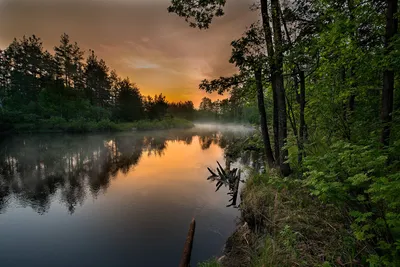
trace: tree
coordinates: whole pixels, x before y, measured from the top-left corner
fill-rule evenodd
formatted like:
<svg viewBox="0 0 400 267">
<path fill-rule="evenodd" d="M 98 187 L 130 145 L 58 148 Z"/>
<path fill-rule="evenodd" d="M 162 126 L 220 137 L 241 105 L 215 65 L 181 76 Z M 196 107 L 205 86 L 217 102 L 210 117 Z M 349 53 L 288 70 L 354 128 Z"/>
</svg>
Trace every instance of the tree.
<svg viewBox="0 0 400 267">
<path fill-rule="evenodd" d="M 105 63 L 103 59 L 98 60 L 94 52 L 91 49 L 91 53 L 87 59 L 85 71 L 86 89 L 86 96 L 90 99 L 92 104 L 101 107 L 106 107 L 110 106 L 111 97 L 110 92 L 110 88 L 111 86 L 108 74 L 109 70 Z"/>
<path fill-rule="evenodd" d="M 190 120 L 194 119 L 194 115 L 195 111 L 193 102 L 191 101 L 180 102 L 182 101 L 176 103 L 174 102 L 168 103 L 168 113 L 175 117 L 185 118 L 186 119 Z"/>
<path fill-rule="evenodd" d="M 385 67 L 383 73 L 382 103 L 381 110 L 381 118 L 383 125 L 381 136 L 381 140 L 382 144 L 386 147 L 389 145 L 392 119 L 394 95 L 394 66 L 390 66 Z M 393 52 L 393 37 L 397 34 L 398 30 L 398 21 L 397 17 L 398 7 L 398 0 L 386 0 L 386 17 L 385 40 L 385 54 L 389 56 L 392 50 Z"/>
<path fill-rule="evenodd" d="M 41 40 L 34 35 L 30 37 L 25 36 L 19 41 L 15 39 L 5 51 L 5 56 L 8 60 L 8 73 L 10 85 L 9 97 L 15 102 L 16 106 L 20 107 L 19 103 L 27 104 L 31 101 L 35 101 L 41 89 L 42 84 L 41 81 L 46 75 L 49 75 L 46 60 L 51 60 L 48 53 L 44 52 Z"/>
<path fill-rule="evenodd" d="M 119 93 L 116 98 L 116 102 L 117 114 L 118 119 L 125 121 L 133 121 L 141 119 L 144 117 L 144 110 L 141 96 L 139 90 L 135 85 L 130 82 L 129 78 L 126 78 L 118 82 Z"/>
<path fill-rule="evenodd" d="M 83 77 L 83 63 L 82 63 L 84 52 L 80 50 L 80 49 L 77 43 L 71 44 L 70 39 L 68 34 L 64 33 L 60 38 L 60 45 L 55 47 L 54 46 L 55 55 L 55 59 L 57 64 L 58 70 L 58 77 L 64 81 L 64 86 L 74 88 L 78 90 L 83 88 L 84 84 Z"/>
<path fill-rule="evenodd" d="M 160 119 L 164 118 L 167 113 L 168 107 L 168 102 L 167 102 L 165 97 L 161 94 L 157 95 L 155 95 L 153 99 L 151 96 L 146 96 L 148 97 L 144 99 L 144 107 L 146 112 L 149 119 Z"/>
<path fill-rule="evenodd" d="M 283 44 L 280 13 L 281 15 L 281 10 L 278 0 L 272 0 L 271 4 L 272 21 L 274 33 L 273 37 L 270 25 L 269 9 L 267 0 L 261 0 L 261 9 L 262 23 L 264 31 L 271 77 L 271 81 L 274 98 L 274 121 L 275 149 L 275 155 L 282 174 L 286 176 L 290 174 L 291 170 L 287 162 L 288 156 L 288 151 L 286 147 L 287 131 L 287 120 L 286 107 L 285 92 L 283 76 Z M 178 0 L 172 0 L 168 11 L 173 12 L 182 17 L 189 22 L 191 27 L 197 27 L 200 29 L 204 29 L 208 28 L 214 17 L 222 16 L 224 6 L 226 1 L 213 0 L 201 1 L 192 0 L 188 1 Z"/>
<path fill-rule="evenodd" d="M 210 92 L 217 90 L 221 93 L 230 90 L 234 82 L 238 82 L 237 77 L 251 79 L 255 80 L 257 95 L 257 103 L 259 114 L 262 137 L 268 164 L 270 168 L 275 167 L 275 159 L 273 155 L 268 129 L 267 117 L 265 109 L 263 82 L 263 77 L 262 73 L 266 65 L 266 58 L 264 54 L 264 46 L 265 42 L 261 34 L 261 29 L 255 24 L 253 24 L 241 39 L 232 41 L 232 55 L 230 59 L 230 63 L 234 63 L 240 70 L 240 75 L 229 78 L 223 78 L 211 81 L 204 80 L 200 87 Z M 276 138 L 274 142 L 278 142 Z"/>
</svg>

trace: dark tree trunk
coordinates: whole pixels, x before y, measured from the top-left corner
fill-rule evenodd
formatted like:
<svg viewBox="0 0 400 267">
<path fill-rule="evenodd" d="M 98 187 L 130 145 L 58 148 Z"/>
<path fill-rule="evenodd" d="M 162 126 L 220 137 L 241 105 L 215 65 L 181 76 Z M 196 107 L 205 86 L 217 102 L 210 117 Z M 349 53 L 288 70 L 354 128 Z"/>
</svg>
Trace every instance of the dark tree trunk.
<svg viewBox="0 0 400 267">
<path fill-rule="evenodd" d="M 287 118 L 286 109 L 285 92 L 283 74 L 283 47 L 281 26 L 280 15 L 280 9 L 279 0 L 271 0 L 272 16 L 272 20 L 274 35 L 275 59 L 274 57 L 275 65 L 275 70 L 273 74 L 275 77 L 273 80 L 276 85 L 277 100 L 279 117 L 278 115 L 279 122 L 278 126 L 279 130 L 279 138 L 278 142 L 280 151 L 279 160 L 281 172 L 284 176 L 288 176 L 291 172 L 289 164 L 284 162 L 288 159 L 288 151 L 285 147 L 287 136 Z"/>
<path fill-rule="evenodd" d="M 274 102 L 273 109 L 273 122 L 274 142 L 274 146 L 275 158 L 277 162 L 278 165 L 280 165 L 280 156 L 279 141 L 278 143 L 279 137 L 279 114 L 278 109 L 277 98 L 276 87 L 274 91 L 275 83 L 274 84 L 273 82 L 274 86 L 272 86 L 273 90 L 273 104 Z"/>
<path fill-rule="evenodd" d="M 271 147 L 270 139 L 268 129 L 267 119 L 264 102 L 264 95 L 262 83 L 262 72 L 260 68 L 255 69 L 255 75 L 257 91 L 257 96 L 258 108 L 260 116 L 260 123 L 262 136 L 266 155 L 267 160 L 269 168 L 273 168 L 275 164 L 275 162 L 273 154 Z"/>
<path fill-rule="evenodd" d="M 382 100 L 381 113 L 382 127 L 381 138 L 381 142 L 384 147 L 389 146 L 391 128 L 392 114 L 393 110 L 394 78 L 394 70 L 390 67 L 385 69 L 384 68 L 383 79 Z M 390 46 L 391 40 L 398 30 L 398 21 L 395 16 L 397 12 L 398 8 L 398 0 L 386 0 L 387 5 L 386 16 L 386 26 L 385 41 L 386 55 L 388 55 L 392 49 Z"/>
<path fill-rule="evenodd" d="M 268 4 L 268 0 L 261 0 L 261 11 L 263 26 L 265 37 L 267 49 L 269 65 L 271 72 L 271 83 L 273 94 L 273 124 L 274 140 L 274 144 L 275 158 L 278 165 L 280 165 L 279 133 L 279 128 L 278 124 L 279 124 L 278 114 L 277 91 L 276 84 L 275 72 L 276 68 L 274 60 L 274 50 L 272 36 L 272 31 L 270 25 L 270 21 Z"/>
<path fill-rule="evenodd" d="M 305 131 L 306 127 L 305 118 L 305 106 L 306 102 L 305 97 L 305 78 L 304 71 L 300 71 L 299 75 L 300 81 L 300 92 L 299 101 L 300 107 L 299 138 L 299 146 L 298 144 L 299 151 L 298 156 L 299 154 L 298 160 L 300 165 L 301 165 L 303 157 L 305 156 L 304 153 L 304 144 L 306 141 L 306 135 Z"/>
</svg>

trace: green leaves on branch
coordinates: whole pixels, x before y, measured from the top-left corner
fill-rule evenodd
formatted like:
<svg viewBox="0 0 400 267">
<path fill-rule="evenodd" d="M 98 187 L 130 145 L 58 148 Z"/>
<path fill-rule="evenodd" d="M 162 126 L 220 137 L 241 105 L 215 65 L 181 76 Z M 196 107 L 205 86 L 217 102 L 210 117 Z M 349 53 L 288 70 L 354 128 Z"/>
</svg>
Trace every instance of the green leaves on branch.
<svg viewBox="0 0 400 267">
<path fill-rule="evenodd" d="M 207 29 L 211 23 L 214 17 L 219 17 L 224 15 L 223 7 L 225 6 L 226 0 L 171 0 L 171 6 L 168 7 L 168 12 L 175 13 L 179 16 L 185 18 L 185 21 L 188 22 L 191 27 L 202 29 Z"/>
<path fill-rule="evenodd" d="M 355 236 L 360 242 L 368 242 L 376 251 L 367 259 L 372 263 L 387 266 L 400 265 L 400 248 L 395 245 L 400 243 L 400 175 L 397 170 L 392 170 L 387 164 L 388 154 L 371 146 L 356 145 L 341 141 L 337 141 L 326 151 L 320 155 L 308 156 L 304 162 L 307 169 L 305 184 L 311 189 L 312 194 L 316 195 L 327 202 L 346 209 L 350 209 L 349 213 L 353 220 L 351 226 Z"/>
<path fill-rule="evenodd" d="M 219 79 L 215 79 L 210 81 L 206 79 L 202 80 L 200 85 L 199 86 L 200 89 L 205 91 L 209 93 L 215 92 L 215 91 L 222 95 L 225 91 L 230 91 L 231 88 L 239 85 L 245 81 L 246 80 L 244 76 L 240 74 L 234 74 L 233 76 L 229 77 L 220 77 Z"/>
</svg>

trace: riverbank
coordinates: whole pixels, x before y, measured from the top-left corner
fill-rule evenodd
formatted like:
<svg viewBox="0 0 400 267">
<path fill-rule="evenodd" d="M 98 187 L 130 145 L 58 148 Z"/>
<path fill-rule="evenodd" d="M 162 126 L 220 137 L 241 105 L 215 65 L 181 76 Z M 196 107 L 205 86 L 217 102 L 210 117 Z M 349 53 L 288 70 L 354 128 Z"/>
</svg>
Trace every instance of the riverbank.
<svg viewBox="0 0 400 267">
<path fill-rule="evenodd" d="M 125 122 L 121 123 L 115 122 L 109 120 L 93 121 L 82 119 L 66 121 L 60 118 L 51 118 L 53 119 L 41 120 L 35 123 L 14 124 L 7 131 L 7 133 L 42 133 L 63 132 L 76 133 L 99 132 L 114 132 L 138 130 L 136 131 L 153 130 L 180 129 L 186 129 L 194 127 L 193 123 L 187 120 L 178 118 L 168 118 L 161 120 L 142 120 L 134 122 Z"/>
<path fill-rule="evenodd" d="M 227 240 L 223 256 L 218 259 L 212 259 L 199 265 L 201 267 L 227 266 L 231 267 L 248 266 L 260 267 L 275 266 L 342 266 L 346 264 L 357 265 L 357 259 L 360 255 L 355 248 L 359 247 L 347 226 L 348 221 L 340 210 L 332 205 L 324 204 L 315 198 L 311 197 L 301 182 L 293 178 L 282 179 L 275 174 L 253 174 L 246 182 L 245 186 L 241 193 L 241 220 L 236 230 Z"/>
</svg>

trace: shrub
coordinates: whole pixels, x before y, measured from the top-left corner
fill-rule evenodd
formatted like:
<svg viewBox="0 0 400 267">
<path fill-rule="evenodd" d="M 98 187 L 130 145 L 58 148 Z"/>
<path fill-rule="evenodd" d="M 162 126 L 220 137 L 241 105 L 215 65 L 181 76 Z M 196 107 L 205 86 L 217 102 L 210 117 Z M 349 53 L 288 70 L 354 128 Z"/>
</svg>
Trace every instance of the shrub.
<svg viewBox="0 0 400 267">
<path fill-rule="evenodd" d="M 334 143 L 330 148 L 321 155 L 308 156 L 305 162 L 307 170 L 305 183 L 311 190 L 312 194 L 327 202 L 343 208 L 344 213 L 350 215 L 353 233 L 357 240 L 367 243 L 372 250 L 366 260 L 370 265 L 391 266 L 400 266 L 400 174 L 396 162 L 392 162 L 390 169 L 387 164 L 389 155 L 387 151 L 377 149 L 371 146 L 354 145 L 343 141 Z M 398 144 L 393 151 L 398 151 Z"/>
</svg>

